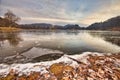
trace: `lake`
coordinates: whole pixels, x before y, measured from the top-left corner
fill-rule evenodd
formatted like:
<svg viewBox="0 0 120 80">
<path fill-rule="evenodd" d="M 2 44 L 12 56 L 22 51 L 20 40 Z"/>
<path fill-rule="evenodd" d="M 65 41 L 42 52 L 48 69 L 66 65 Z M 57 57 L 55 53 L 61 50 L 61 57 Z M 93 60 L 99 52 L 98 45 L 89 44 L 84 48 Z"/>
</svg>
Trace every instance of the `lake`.
<svg viewBox="0 0 120 80">
<path fill-rule="evenodd" d="M 120 32 L 116 31 L 95 31 L 77 30 L 58 30 L 54 31 L 46 30 L 24 30 L 20 32 L 10 32 L 8 33 L 4 32 L 0 33 L 0 63 L 7 63 L 9 64 L 14 63 L 18 63 L 35 62 L 42 61 L 53 60 L 58 58 L 65 54 L 73 55 L 76 54 L 82 54 L 82 52 L 91 52 L 110 53 L 119 53 L 120 51 Z"/>
</svg>

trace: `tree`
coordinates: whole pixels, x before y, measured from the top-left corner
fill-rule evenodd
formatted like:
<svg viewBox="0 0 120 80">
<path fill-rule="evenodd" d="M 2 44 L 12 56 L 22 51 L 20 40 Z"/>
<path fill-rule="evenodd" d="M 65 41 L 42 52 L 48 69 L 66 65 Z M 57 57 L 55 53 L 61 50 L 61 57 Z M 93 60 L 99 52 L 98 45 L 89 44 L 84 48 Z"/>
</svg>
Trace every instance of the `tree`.
<svg viewBox="0 0 120 80">
<path fill-rule="evenodd" d="M 16 16 L 12 11 L 8 10 L 4 15 L 4 19 L 6 19 L 10 22 L 8 23 L 10 27 L 11 26 L 13 25 L 11 24 L 18 22 L 20 19 L 20 17 Z"/>
</svg>

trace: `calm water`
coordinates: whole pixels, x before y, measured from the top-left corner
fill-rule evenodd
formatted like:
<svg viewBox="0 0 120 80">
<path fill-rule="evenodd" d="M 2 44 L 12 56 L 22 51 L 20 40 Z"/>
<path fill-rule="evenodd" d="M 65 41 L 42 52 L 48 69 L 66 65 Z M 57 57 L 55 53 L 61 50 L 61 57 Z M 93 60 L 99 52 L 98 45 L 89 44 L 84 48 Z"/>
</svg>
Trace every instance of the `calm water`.
<svg viewBox="0 0 120 80">
<path fill-rule="evenodd" d="M 59 31 L 35 30 L 28 30 L 30 31 L 25 31 L 10 33 L 0 33 L 0 63 L 16 63 L 21 62 L 19 63 L 30 62 L 34 62 L 39 61 L 56 59 L 63 55 L 64 54 L 80 54 L 83 52 L 93 52 L 112 53 L 116 53 L 120 52 L 120 32 L 114 31 L 70 31 L 72 30 L 64 31 Z"/>
</svg>

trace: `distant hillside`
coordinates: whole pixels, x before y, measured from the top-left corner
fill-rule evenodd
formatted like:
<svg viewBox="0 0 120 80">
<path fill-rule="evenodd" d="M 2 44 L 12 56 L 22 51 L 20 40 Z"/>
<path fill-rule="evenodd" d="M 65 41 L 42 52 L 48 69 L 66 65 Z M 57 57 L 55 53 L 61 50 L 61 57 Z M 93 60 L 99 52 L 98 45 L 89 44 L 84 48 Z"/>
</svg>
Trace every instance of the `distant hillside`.
<svg viewBox="0 0 120 80">
<path fill-rule="evenodd" d="M 64 26 L 58 25 L 54 25 L 45 23 L 41 23 L 27 24 L 20 25 L 21 28 L 26 29 L 53 29 L 68 30 L 116 30 L 120 31 L 120 16 L 119 16 L 112 18 L 105 21 L 104 22 L 94 23 L 90 25 L 86 28 L 84 27 L 80 27 L 79 25 L 75 24 L 68 24 Z"/>
<path fill-rule="evenodd" d="M 92 30 L 119 30 L 120 32 L 120 16 L 118 16 L 107 20 L 103 22 L 97 23 L 92 24 L 85 29 Z"/>
<path fill-rule="evenodd" d="M 82 29 L 83 29 L 83 28 L 76 24 L 72 25 L 73 24 L 68 24 L 64 26 L 64 29 L 79 29 L 77 30 Z"/>
<path fill-rule="evenodd" d="M 59 25 L 55 25 L 44 23 L 36 23 L 34 24 L 25 24 L 21 25 L 21 28 L 26 29 L 59 29 L 63 30 L 72 29 L 79 29 L 77 30 L 82 29 L 83 29 L 83 28 L 76 24 L 70 24 L 63 26 Z"/>
<path fill-rule="evenodd" d="M 16 23 L 10 21 L 1 17 L 0 18 L 0 27 L 9 27 L 9 26 L 13 27 L 17 27 L 20 26 Z"/>
<path fill-rule="evenodd" d="M 26 24 L 20 25 L 21 28 L 26 29 L 47 29 L 52 28 L 53 25 L 52 24 L 42 23 L 36 23 L 32 24 Z"/>
</svg>

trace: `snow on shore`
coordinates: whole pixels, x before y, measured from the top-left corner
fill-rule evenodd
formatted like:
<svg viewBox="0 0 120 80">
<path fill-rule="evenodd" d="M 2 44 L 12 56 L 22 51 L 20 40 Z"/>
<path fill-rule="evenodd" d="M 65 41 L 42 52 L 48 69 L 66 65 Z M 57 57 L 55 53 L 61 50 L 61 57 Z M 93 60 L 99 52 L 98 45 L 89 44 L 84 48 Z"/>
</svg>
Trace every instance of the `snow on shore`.
<svg viewBox="0 0 120 80">
<path fill-rule="evenodd" d="M 34 63 L 18 64 L 14 64 L 8 65 L 4 64 L 0 64 L 0 76 L 2 76 L 4 80 L 4 76 L 5 78 L 5 80 L 9 80 L 13 79 L 18 80 L 28 80 L 32 78 L 32 80 L 87 80 L 120 80 L 120 54 L 110 54 L 108 55 L 103 53 L 89 52 L 84 52 L 84 53 L 77 55 L 65 55 L 60 58 L 56 60 L 43 62 Z M 16 74 L 17 74 L 17 76 L 13 75 Z M 26 76 L 26 77 L 24 76 L 25 74 Z"/>
<path fill-rule="evenodd" d="M 87 60 L 86 60 L 88 56 L 86 56 L 90 54 L 95 55 L 103 55 L 98 53 L 85 52 L 85 53 L 78 55 L 65 55 L 60 58 L 56 60 L 43 62 L 36 63 L 32 63 L 18 64 L 6 65 L 8 64 L 0 64 L 0 75 L 6 75 L 12 70 L 13 70 L 17 73 L 22 74 L 29 74 L 31 72 L 36 71 L 34 72 L 39 72 L 43 73 L 46 72 L 46 68 L 47 68 L 51 65 L 55 63 L 63 62 L 70 65 L 74 67 L 78 66 L 78 63 L 77 62 L 72 60 L 73 59 L 67 58 L 69 57 L 73 58 L 77 60 L 79 60 L 83 62 L 87 63 Z"/>
</svg>

